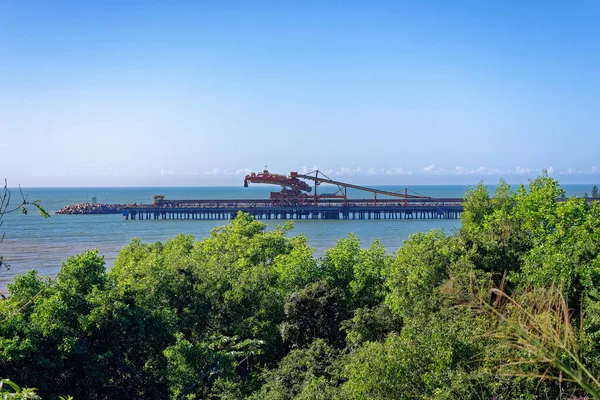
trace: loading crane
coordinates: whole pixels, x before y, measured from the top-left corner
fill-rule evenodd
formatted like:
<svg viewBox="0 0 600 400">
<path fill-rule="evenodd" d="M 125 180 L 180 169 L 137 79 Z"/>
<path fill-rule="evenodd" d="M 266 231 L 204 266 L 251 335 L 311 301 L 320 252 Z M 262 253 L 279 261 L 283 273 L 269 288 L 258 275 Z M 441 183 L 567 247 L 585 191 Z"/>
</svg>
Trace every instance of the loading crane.
<svg viewBox="0 0 600 400">
<path fill-rule="evenodd" d="M 311 180 L 315 182 L 314 204 L 316 205 L 319 197 L 317 191 L 318 186 L 323 183 L 329 184 L 337 186 L 338 190 L 335 194 L 339 194 L 343 198 L 345 203 L 347 203 L 347 189 L 349 188 L 372 193 L 374 194 L 374 203 L 377 204 L 377 194 L 382 195 L 403 198 L 405 207 L 407 205 L 408 199 L 429 199 L 431 197 L 414 194 L 408 194 L 408 190 L 406 187 L 403 193 L 395 192 L 361 186 L 333 180 L 326 176 L 323 172 L 317 170 L 307 174 L 299 174 L 295 172 L 290 172 L 290 177 Z M 314 176 L 309 174 L 314 173 Z"/>
<path fill-rule="evenodd" d="M 244 187 L 249 187 L 248 183 L 257 183 L 278 185 L 282 187 L 281 192 L 271 192 L 270 196 L 272 203 L 282 203 L 292 205 L 300 204 L 306 201 L 307 196 L 304 192 L 311 192 L 312 188 L 305 182 L 295 177 L 283 175 L 284 174 L 273 174 L 266 169 L 261 173 L 252 173 L 246 176 L 244 180 Z"/>
<path fill-rule="evenodd" d="M 311 196 L 315 206 L 317 206 L 318 201 L 322 199 L 338 199 L 343 201 L 345 206 L 347 203 L 347 188 L 373 193 L 374 197 L 374 204 L 377 205 L 377 195 L 396 197 L 400 198 L 404 200 L 404 206 L 408 205 L 408 199 L 430 199 L 430 197 L 417 194 L 408 194 L 408 190 L 406 187 L 403 193 L 395 192 L 361 186 L 334 180 L 330 178 L 322 172 L 318 170 L 310 172 L 306 174 L 300 174 L 296 172 L 291 172 L 289 176 L 278 174 L 272 174 L 265 170 L 258 174 L 252 173 L 246 176 L 244 182 L 244 186 L 248 188 L 248 182 L 255 183 L 259 183 L 274 184 L 282 186 L 281 192 L 271 192 L 271 201 L 295 205 L 298 204 L 307 204 Z M 337 191 L 333 193 L 326 193 L 318 194 L 318 186 L 323 183 L 337 186 Z M 305 182 L 299 179 L 310 180 L 314 182 L 314 194 L 310 196 L 302 192 L 311 192 L 311 187 Z"/>
</svg>

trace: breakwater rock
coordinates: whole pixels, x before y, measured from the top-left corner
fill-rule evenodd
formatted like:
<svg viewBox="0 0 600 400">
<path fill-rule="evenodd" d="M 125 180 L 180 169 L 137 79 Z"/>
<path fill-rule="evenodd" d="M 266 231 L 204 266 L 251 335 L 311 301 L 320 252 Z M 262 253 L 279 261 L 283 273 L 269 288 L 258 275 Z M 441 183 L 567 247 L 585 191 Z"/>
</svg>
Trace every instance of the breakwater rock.
<svg viewBox="0 0 600 400">
<path fill-rule="evenodd" d="M 123 208 L 128 205 L 122 204 L 101 204 L 83 203 L 81 204 L 72 204 L 65 206 L 55 213 L 58 214 L 117 214 L 122 212 Z"/>
</svg>

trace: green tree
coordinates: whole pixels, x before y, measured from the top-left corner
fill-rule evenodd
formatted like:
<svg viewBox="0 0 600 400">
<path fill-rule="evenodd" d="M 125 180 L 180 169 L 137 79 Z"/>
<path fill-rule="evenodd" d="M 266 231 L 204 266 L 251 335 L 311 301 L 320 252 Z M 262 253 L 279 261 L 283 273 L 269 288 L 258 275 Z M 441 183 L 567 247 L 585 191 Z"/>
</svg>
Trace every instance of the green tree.
<svg viewBox="0 0 600 400">
<path fill-rule="evenodd" d="M 490 272 L 497 280 L 507 271 L 518 269 L 523 255 L 531 246 L 531 236 L 521 228 L 522 220 L 515 215 L 515 208 L 518 202 L 517 193 L 511 191 L 509 185 L 503 181 L 499 181 L 494 198 L 490 196 L 487 189 L 483 184 L 479 184 L 476 188 L 467 192 L 464 204 L 464 212 L 461 217 L 460 238 L 464 247 L 463 256 L 475 268 Z M 522 185 L 517 190 L 520 194 L 527 191 Z"/>
<path fill-rule="evenodd" d="M 337 382 L 340 372 L 337 363 L 340 352 L 321 339 L 317 339 L 307 347 L 293 350 L 281 360 L 277 368 L 265 371 L 263 377 L 265 382 L 260 391 L 255 394 L 254 398 L 273 400 L 277 399 L 306 398 L 317 398 L 330 399 L 335 397 Z"/>
<path fill-rule="evenodd" d="M 368 342 L 351 354 L 343 367 L 343 374 L 347 381 L 341 386 L 341 398 L 350 399 L 378 399 L 401 398 L 412 399 L 451 398 L 475 398 L 479 391 L 469 379 L 469 372 L 473 367 L 473 360 L 480 350 L 474 338 L 480 330 L 464 310 L 460 313 L 438 313 L 435 318 L 413 318 L 402 330 L 400 334 L 391 334 L 382 342 Z"/>
<path fill-rule="evenodd" d="M 330 288 L 339 288 L 350 302 L 349 305 L 352 309 L 373 306 L 380 303 L 388 293 L 384 284 L 387 271 L 392 263 L 393 257 L 386 253 L 385 249 L 379 241 L 375 240 L 370 248 L 362 250 L 359 238 L 351 233 L 348 237 L 337 241 L 334 247 L 326 250 L 324 257 L 319 261 L 320 277 L 326 281 Z"/>
<path fill-rule="evenodd" d="M 147 310 L 169 310 L 176 315 L 174 330 L 177 334 L 178 344 L 167 352 L 174 373 L 168 375 L 173 386 L 172 393 L 196 395 L 203 397 L 239 393 L 247 395 L 259 377 L 254 368 L 260 364 L 272 365 L 285 355 L 288 346 L 283 343 L 279 327 L 285 321 L 284 303 L 290 294 L 320 278 L 322 274 L 304 237 L 286 238 L 290 224 L 267 231 L 266 225 L 241 212 L 233 221 L 212 231 L 209 237 L 199 242 L 191 236 L 180 235 L 163 243 L 145 244 L 135 239 L 120 253 L 109 275 L 123 288 L 129 289 Z M 198 376 L 202 376 L 212 360 L 220 356 L 212 351 L 215 338 L 231 338 L 237 343 L 261 342 L 260 351 L 247 359 L 243 367 L 223 368 L 227 373 L 216 374 L 208 389 L 198 383 Z M 181 356 L 184 354 L 202 354 L 205 363 Z M 227 362 L 230 366 L 240 361 L 236 358 Z M 175 366 L 181 360 L 180 368 Z"/>
<path fill-rule="evenodd" d="M 572 306 L 577 307 L 586 292 L 600 285 L 600 209 L 600 205 L 596 202 L 589 206 L 583 199 L 572 198 L 567 201 L 557 203 L 553 211 L 553 217 L 547 233 L 542 237 L 538 238 L 537 243 L 525 257 L 520 273 L 516 275 L 516 280 L 524 286 L 531 284 L 540 287 L 555 285 L 560 287 Z"/>
<path fill-rule="evenodd" d="M 3 399 L 28 400 L 37 400 L 42 399 L 36 394 L 37 389 L 33 388 L 20 388 L 17 384 L 13 382 L 8 379 L 0 379 L 0 397 Z"/>
<path fill-rule="evenodd" d="M 342 336 L 340 332 L 340 323 L 349 317 L 350 311 L 344 293 L 338 288 L 330 288 L 326 282 L 316 282 L 291 294 L 284 305 L 285 319 L 280 328 L 283 340 L 290 343 L 293 348 L 301 347 L 310 343 L 315 339 L 320 338 L 327 340 L 332 345 L 342 345 Z"/>
<path fill-rule="evenodd" d="M 69 258 L 63 265 L 55 282 L 42 278 L 31 272 L 8 286 L 10 297 L 0 305 L 0 369 L 17 381 L 30 386 L 38 387 L 40 395 L 45 398 L 52 398 L 61 393 L 68 393 L 78 398 L 96 399 L 115 398 L 164 398 L 168 390 L 165 381 L 167 363 L 161 351 L 173 341 L 173 315 L 165 311 L 149 311 L 137 305 L 135 298 L 117 288 L 107 278 L 103 259 L 94 252 L 86 252 L 81 255 Z M 37 290 L 37 295 L 30 297 Z"/>
<path fill-rule="evenodd" d="M 401 331 L 403 324 L 403 318 L 399 314 L 395 312 L 386 303 L 382 303 L 370 308 L 361 308 L 354 310 L 354 316 L 351 318 L 342 322 L 342 330 L 346 332 L 346 338 L 347 348 L 351 350 L 359 347 L 366 342 L 383 341 L 388 334 Z"/>
<path fill-rule="evenodd" d="M 387 301 L 391 308 L 398 314 L 404 316 L 410 316 L 430 311 L 435 309 L 440 296 L 437 296 L 439 286 L 448 279 L 452 257 L 449 245 L 449 240 L 443 231 L 439 230 L 426 233 L 418 233 L 411 236 L 398 251 L 387 276 L 386 284 L 390 292 Z"/>
<path fill-rule="evenodd" d="M 354 268 L 359 263 L 361 252 L 360 241 L 352 232 L 348 237 L 337 241 L 334 247 L 326 250 L 324 256 L 321 261 L 321 267 L 324 279 L 328 282 L 329 286 L 339 288 L 345 292 L 349 291 L 349 287 L 354 278 Z"/>
<path fill-rule="evenodd" d="M 252 368 L 252 359 L 261 355 L 263 341 L 248 339 L 244 340 L 234 337 L 214 336 L 205 341 L 192 343 L 181 334 L 177 334 L 177 342 L 165 350 L 165 354 L 169 362 L 169 370 L 168 374 L 172 398 L 197 398 L 218 397 L 222 398 L 225 392 L 233 390 L 241 395 L 246 394 L 253 390 L 252 383 L 245 380 Z M 250 386 L 240 390 L 240 386 Z"/>
</svg>

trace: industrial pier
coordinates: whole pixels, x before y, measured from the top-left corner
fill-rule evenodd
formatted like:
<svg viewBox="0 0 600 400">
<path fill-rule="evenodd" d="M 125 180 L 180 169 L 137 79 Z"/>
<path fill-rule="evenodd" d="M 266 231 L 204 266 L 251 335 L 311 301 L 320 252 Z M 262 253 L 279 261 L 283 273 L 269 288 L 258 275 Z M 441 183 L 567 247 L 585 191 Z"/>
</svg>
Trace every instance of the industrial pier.
<svg viewBox="0 0 600 400">
<path fill-rule="evenodd" d="M 458 219 L 462 210 L 461 199 L 444 199 L 453 201 L 445 203 L 421 204 L 389 204 L 379 201 L 377 205 L 372 204 L 352 203 L 345 205 L 300 205 L 296 206 L 276 205 L 254 200 L 248 200 L 197 202 L 197 206 L 166 207 L 162 206 L 144 205 L 124 209 L 123 214 L 126 219 L 147 219 L 227 220 L 235 218 L 236 214 L 241 211 L 249 214 L 258 219 L 334 219 L 355 220 L 388 219 Z"/>
<path fill-rule="evenodd" d="M 258 219 L 273 220 L 296 219 L 343 220 L 435 219 L 458 219 L 463 210 L 463 198 L 433 198 L 418 194 L 410 194 L 407 188 L 403 193 L 370 188 L 333 180 L 318 170 L 304 175 L 294 172 L 287 175 L 269 173 L 266 169 L 261 173 L 253 173 L 246 176 L 244 182 L 245 188 L 251 183 L 280 185 L 281 192 L 271 192 L 270 199 L 260 200 L 168 200 L 159 195 L 154 196 L 153 204 L 145 205 L 128 205 L 123 210 L 123 215 L 126 219 L 137 220 L 226 220 L 235 218 L 238 212 L 245 212 Z M 347 188 L 373 194 L 372 199 L 348 199 Z M 332 193 L 318 193 L 320 184 L 330 185 L 336 190 Z M 304 180 L 314 181 L 314 187 L 309 186 Z"/>
</svg>

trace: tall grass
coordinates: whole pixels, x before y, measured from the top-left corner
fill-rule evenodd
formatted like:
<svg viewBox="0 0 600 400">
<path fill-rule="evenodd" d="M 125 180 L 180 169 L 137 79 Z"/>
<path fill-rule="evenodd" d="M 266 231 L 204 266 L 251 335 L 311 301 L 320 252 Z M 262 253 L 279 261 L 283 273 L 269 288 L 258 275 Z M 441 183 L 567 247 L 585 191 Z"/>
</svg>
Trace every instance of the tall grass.
<svg viewBox="0 0 600 400">
<path fill-rule="evenodd" d="M 575 329 L 572 324 L 574 316 L 560 290 L 555 287 L 545 288 L 533 288 L 512 297 L 501 288 L 492 289 L 488 298 L 478 297 L 478 307 L 485 312 L 490 312 L 497 320 L 491 335 L 495 337 L 499 345 L 513 350 L 504 354 L 511 354 L 510 359 L 499 360 L 503 373 L 515 376 L 533 376 L 541 380 L 550 379 L 564 380 L 574 382 L 595 399 L 600 399 L 600 384 L 592 372 L 584 364 L 581 349 L 581 329 Z M 583 314 L 581 309 L 577 319 L 582 322 Z"/>
</svg>

